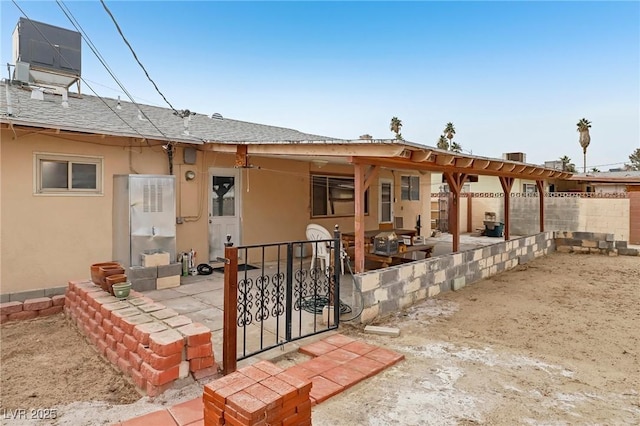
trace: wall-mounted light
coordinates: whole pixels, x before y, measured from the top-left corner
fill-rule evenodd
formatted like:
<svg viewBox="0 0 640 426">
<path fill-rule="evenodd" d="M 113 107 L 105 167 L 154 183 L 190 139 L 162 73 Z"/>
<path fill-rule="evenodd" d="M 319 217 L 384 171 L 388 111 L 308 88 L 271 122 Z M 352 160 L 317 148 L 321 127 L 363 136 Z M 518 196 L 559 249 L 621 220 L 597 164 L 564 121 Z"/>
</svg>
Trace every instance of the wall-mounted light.
<svg viewBox="0 0 640 426">
<path fill-rule="evenodd" d="M 195 171 L 189 170 L 185 172 L 185 177 L 186 181 L 191 181 L 195 179 L 196 175 Z"/>
<path fill-rule="evenodd" d="M 322 168 L 322 167 L 327 165 L 329 161 L 325 160 L 318 159 L 316 160 L 312 160 L 311 163 L 318 168 Z"/>
</svg>

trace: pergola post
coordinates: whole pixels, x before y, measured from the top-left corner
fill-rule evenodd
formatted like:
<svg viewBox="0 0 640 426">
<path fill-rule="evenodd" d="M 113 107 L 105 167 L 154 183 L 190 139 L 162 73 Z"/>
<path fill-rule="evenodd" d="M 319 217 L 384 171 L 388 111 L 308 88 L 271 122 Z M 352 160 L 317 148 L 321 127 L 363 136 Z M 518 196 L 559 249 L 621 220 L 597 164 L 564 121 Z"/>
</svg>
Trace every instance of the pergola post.
<svg viewBox="0 0 640 426">
<path fill-rule="evenodd" d="M 540 232 L 544 232 L 544 200 L 545 196 L 544 191 L 544 181 L 540 180 L 536 180 L 536 184 L 539 196 L 539 204 L 540 228 Z"/>
<path fill-rule="evenodd" d="M 473 194 L 471 191 L 469 194 L 468 192 L 467 203 L 467 232 L 469 233 L 473 232 L 472 215 L 472 204 Z"/>
<path fill-rule="evenodd" d="M 504 228 L 504 239 L 509 241 L 510 223 L 510 195 L 514 180 L 516 180 L 512 177 L 499 176 L 499 178 L 504 194 L 504 221 L 505 219 Z"/>
<path fill-rule="evenodd" d="M 362 273 L 364 270 L 364 261 L 365 257 L 364 244 L 364 234 L 365 230 L 364 221 L 364 168 L 363 164 L 355 163 L 354 166 L 355 189 L 354 187 L 355 207 L 354 222 L 355 244 L 355 269 L 356 273 Z"/>
<path fill-rule="evenodd" d="M 467 176 L 465 173 L 461 173 L 443 172 L 443 173 L 448 184 L 452 195 L 451 200 L 453 213 L 450 217 L 449 229 L 452 234 L 452 252 L 459 252 L 460 232 L 459 220 L 460 210 L 460 193 L 463 183 Z"/>
<path fill-rule="evenodd" d="M 365 208 L 364 195 L 366 191 L 370 186 L 372 182 L 377 176 L 379 168 L 378 166 L 370 166 L 365 174 L 366 165 L 356 162 L 354 165 L 354 192 L 355 204 L 354 223 L 355 245 L 355 272 L 360 273 L 364 272 L 365 256 L 365 243 L 364 239 L 365 231 L 365 222 L 364 224 Z"/>
</svg>

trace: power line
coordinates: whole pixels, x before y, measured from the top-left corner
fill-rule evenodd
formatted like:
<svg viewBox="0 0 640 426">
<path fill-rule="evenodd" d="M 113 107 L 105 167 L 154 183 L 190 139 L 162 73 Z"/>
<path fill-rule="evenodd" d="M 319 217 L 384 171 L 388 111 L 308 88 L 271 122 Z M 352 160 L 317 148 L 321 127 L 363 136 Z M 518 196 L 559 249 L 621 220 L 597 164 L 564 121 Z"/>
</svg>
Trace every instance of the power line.
<svg viewBox="0 0 640 426">
<path fill-rule="evenodd" d="M 85 79 L 80 76 L 78 76 L 83 83 L 93 92 L 95 96 L 99 99 L 122 121 L 130 128 L 142 138 L 146 140 L 146 136 L 143 135 L 135 128 L 121 116 L 99 95 Z M 33 26 L 44 40 L 49 44 L 52 49 L 55 49 L 54 45 L 48 39 L 33 22 L 26 13 L 17 3 L 15 0 L 12 0 L 13 3 Z M 60 53 L 60 58 L 63 60 L 71 67 L 71 65 L 67 59 Z"/>
<path fill-rule="evenodd" d="M 183 113 L 176 110 L 160 90 L 154 81 L 150 76 L 143 64 L 142 64 L 133 48 L 123 33 L 120 27 L 112 13 L 103 0 L 99 0 L 103 6 L 103 7 L 113 22 L 118 32 L 130 50 L 135 59 L 144 72 L 147 78 L 153 85 L 155 89 L 160 95 L 167 104 L 173 111 L 175 115 L 183 117 Z"/>
<path fill-rule="evenodd" d="M 124 92 L 130 100 L 137 108 L 144 117 L 161 135 L 167 139 L 169 138 L 162 130 L 155 125 L 155 123 L 151 120 L 137 103 L 129 92 L 115 75 L 105 60 L 79 23 L 75 17 L 65 4 L 60 0 L 56 0 L 56 2 L 65 15 L 76 29 L 82 36 L 89 47 L 96 56 L 100 62 L 118 85 Z"/>
</svg>

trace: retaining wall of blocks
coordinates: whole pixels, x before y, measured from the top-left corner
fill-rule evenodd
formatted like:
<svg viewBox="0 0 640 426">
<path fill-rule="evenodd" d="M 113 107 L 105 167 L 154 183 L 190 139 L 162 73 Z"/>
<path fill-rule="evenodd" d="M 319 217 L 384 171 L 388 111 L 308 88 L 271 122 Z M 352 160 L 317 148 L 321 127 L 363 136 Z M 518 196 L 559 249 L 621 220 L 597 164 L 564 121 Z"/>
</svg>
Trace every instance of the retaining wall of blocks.
<svg viewBox="0 0 640 426">
<path fill-rule="evenodd" d="M 311 405 L 310 392 L 312 385 L 311 381 L 291 375 L 275 365 L 266 361 L 260 361 L 205 385 L 203 394 L 204 412 L 204 424 L 209 425 L 230 425 L 235 426 L 258 425 L 311 425 Z"/>
<path fill-rule="evenodd" d="M 379 270 L 366 272 L 355 277 L 362 292 L 364 309 L 360 317 L 361 323 L 369 323 L 375 319 L 389 315 L 409 306 L 422 299 L 433 297 L 444 291 L 455 290 L 513 268 L 532 259 L 555 251 L 554 232 L 545 232 L 531 236 L 518 238 L 475 249 L 439 256 Z"/>
<path fill-rule="evenodd" d="M 65 302 L 65 296 L 61 295 L 57 295 L 52 297 L 43 297 L 28 299 L 23 302 L 15 301 L 0 303 L 0 324 L 10 321 L 17 320 L 23 320 L 52 315 L 62 312 Z"/>
<path fill-rule="evenodd" d="M 614 233 L 580 232 L 557 231 L 554 233 L 556 248 L 558 252 L 570 253 L 597 254 L 613 256 L 619 255 L 638 256 L 640 254 L 638 249 L 628 247 L 627 241 L 615 240 Z"/>
<path fill-rule="evenodd" d="M 64 309 L 75 325 L 96 347 L 99 353 L 125 374 L 130 377 L 136 386 L 150 396 L 156 396 L 175 385 L 178 380 L 192 376 L 196 379 L 213 375 L 217 373 L 213 352 L 210 328 L 195 322 L 133 290 L 127 300 L 119 300 L 89 281 L 69 281 Z"/>
</svg>

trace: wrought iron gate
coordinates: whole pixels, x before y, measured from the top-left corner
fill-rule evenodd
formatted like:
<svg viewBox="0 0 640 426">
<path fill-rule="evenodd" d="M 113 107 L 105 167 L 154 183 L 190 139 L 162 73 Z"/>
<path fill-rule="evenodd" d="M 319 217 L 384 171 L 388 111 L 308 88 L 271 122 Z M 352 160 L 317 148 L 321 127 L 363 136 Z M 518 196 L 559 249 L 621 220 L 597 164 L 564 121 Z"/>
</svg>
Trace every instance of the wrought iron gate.
<svg viewBox="0 0 640 426">
<path fill-rule="evenodd" d="M 299 241 L 225 248 L 225 288 L 223 360 L 225 374 L 234 371 L 236 361 L 241 360 L 292 341 L 338 328 L 340 311 L 339 298 L 341 252 L 334 247 L 341 247 L 339 234 L 335 239 L 311 241 Z M 326 245 L 330 256 L 305 258 L 307 248 L 314 253 L 323 251 L 317 249 L 320 244 Z M 246 263 L 238 264 L 238 254 Z"/>
</svg>

